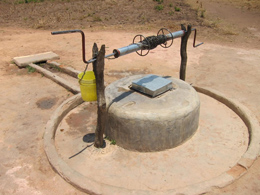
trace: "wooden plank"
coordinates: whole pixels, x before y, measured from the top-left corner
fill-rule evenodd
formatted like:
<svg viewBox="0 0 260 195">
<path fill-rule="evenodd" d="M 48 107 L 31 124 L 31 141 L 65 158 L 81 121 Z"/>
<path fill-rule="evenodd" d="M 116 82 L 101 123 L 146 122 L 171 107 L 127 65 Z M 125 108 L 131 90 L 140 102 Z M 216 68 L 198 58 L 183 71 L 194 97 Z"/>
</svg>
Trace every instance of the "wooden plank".
<svg viewBox="0 0 260 195">
<path fill-rule="evenodd" d="M 71 83 L 64 79 L 41 67 L 35 64 L 31 63 L 28 65 L 34 68 L 39 72 L 41 73 L 48 78 L 52 80 L 58 84 L 62 86 L 73 93 L 76 94 L 80 92 L 80 90 L 79 86 L 75 86 L 71 84 Z"/>
<path fill-rule="evenodd" d="M 185 81 L 186 77 L 186 73 L 187 57 L 187 45 L 188 39 L 191 33 L 191 25 L 188 25 L 187 32 L 185 26 L 183 25 L 181 25 L 182 30 L 186 31 L 185 32 L 184 36 L 181 37 L 181 45 L 180 52 L 181 58 L 180 73 L 179 72 L 180 76 L 180 79 L 184 81 Z"/>
<path fill-rule="evenodd" d="M 54 61 L 53 62 L 49 62 L 46 64 L 49 64 L 58 68 L 63 72 L 77 79 L 78 79 L 78 74 L 82 72 L 80 71 L 79 71 L 71 67 L 68 67 L 61 65 L 58 63 Z"/>
<path fill-rule="evenodd" d="M 56 54 L 52 52 L 47 52 L 43 53 L 32 55 L 18 57 L 14 57 L 13 60 L 18 66 L 22 68 L 25 67 L 31 63 L 34 63 L 45 62 L 49 60 L 61 59 L 60 58 L 57 54 Z"/>
</svg>

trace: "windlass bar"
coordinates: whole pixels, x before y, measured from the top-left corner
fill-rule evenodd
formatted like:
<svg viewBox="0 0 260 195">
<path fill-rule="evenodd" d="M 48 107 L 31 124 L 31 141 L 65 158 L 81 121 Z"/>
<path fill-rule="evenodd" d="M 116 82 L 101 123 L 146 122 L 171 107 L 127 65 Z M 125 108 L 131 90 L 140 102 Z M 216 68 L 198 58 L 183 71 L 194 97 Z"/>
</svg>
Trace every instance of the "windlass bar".
<svg viewBox="0 0 260 195">
<path fill-rule="evenodd" d="M 186 33 L 182 30 L 175 32 L 167 34 L 168 35 L 163 35 L 151 36 L 146 38 L 138 43 L 134 43 L 128 46 L 123 47 L 118 49 L 114 49 L 113 51 L 115 59 L 116 58 L 117 58 L 124 55 L 141 50 L 149 50 L 153 49 L 157 46 L 161 44 L 163 44 L 168 41 L 180 37 L 181 37 Z M 152 41 L 153 36 L 155 38 L 159 38 L 159 43 L 156 44 L 155 47 L 151 47 L 152 43 L 153 45 L 153 39 Z M 137 36 L 141 37 L 141 35 L 137 35 L 136 38 Z"/>
<path fill-rule="evenodd" d="M 116 49 L 113 50 L 113 53 L 106 55 L 105 58 L 108 58 L 114 56 L 115 58 L 135 52 L 140 55 L 143 56 L 147 55 L 151 49 L 153 49 L 160 45 L 165 48 L 167 48 L 171 46 L 174 38 L 175 39 L 183 36 L 186 32 L 183 30 L 178 31 L 174 32 L 170 32 L 169 30 L 165 29 L 160 29 L 158 33 L 157 36 L 153 36 L 145 37 L 142 35 L 136 35 L 134 38 L 133 43 L 127 46 Z M 92 63 L 97 60 L 95 58 L 89 59 L 91 60 L 86 61 L 85 54 L 85 36 L 83 31 L 79 30 L 68 30 L 66 31 L 57 31 L 51 32 L 52 35 L 65 34 L 70 33 L 74 33 L 78 32 L 81 33 L 82 37 L 82 54 L 83 62 L 87 64 Z M 196 47 L 204 43 L 201 43 L 195 46 L 196 36 L 196 30 L 195 28 L 191 31 L 195 31 L 194 38 L 193 47 Z M 171 45 L 167 46 L 167 41 L 171 41 Z M 138 37 L 140 38 L 139 42 L 135 43 Z M 164 30 L 168 31 L 169 33 L 165 35 Z M 143 50 L 146 50 L 146 54 L 143 54 Z M 141 49 L 141 53 L 138 53 L 139 50 L 140 51 Z M 158 34 L 161 32 L 162 32 L 162 34 Z"/>
</svg>

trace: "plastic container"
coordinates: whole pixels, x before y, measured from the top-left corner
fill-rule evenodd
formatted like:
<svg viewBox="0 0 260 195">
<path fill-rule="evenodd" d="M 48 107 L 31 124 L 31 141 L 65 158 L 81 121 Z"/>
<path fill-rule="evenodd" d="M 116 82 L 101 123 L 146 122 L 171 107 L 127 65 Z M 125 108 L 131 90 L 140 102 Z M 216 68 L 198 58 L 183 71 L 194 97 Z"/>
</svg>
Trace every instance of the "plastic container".
<svg viewBox="0 0 260 195">
<path fill-rule="evenodd" d="M 82 76 L 83 76 L 84 72 L 79 73 L 78 76 L 80 87 L 82 98 L 85 101 L 95 101 L 97 100 L 96 85 L 96 81 L 95 76 L 93 71 L 87 71 L 84 76 L 83 79 Z M 82 78 L 82 80 L 80 79 Z"/>
</svg>

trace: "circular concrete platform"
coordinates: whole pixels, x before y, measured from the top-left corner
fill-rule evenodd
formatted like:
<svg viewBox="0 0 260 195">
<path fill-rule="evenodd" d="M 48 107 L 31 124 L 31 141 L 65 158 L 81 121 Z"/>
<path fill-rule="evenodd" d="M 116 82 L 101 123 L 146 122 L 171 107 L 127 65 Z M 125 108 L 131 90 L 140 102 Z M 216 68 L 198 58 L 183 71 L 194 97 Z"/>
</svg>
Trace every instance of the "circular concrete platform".
<svg viewBox="0 0 260 195">
<path fill-rule="evenodd" d="M 179 79 L 170 77 L 166 80 L 172 82 L 173 89 L 153 98 L 133 90 L 129 88 L 133 80 L 142 78 L 146 75 L 135 75 L 123 78 L 112 83 L 106 87 L 106 102 L 108 109 L 107 126 L 106 124 L 105 135 L 111 140 L 115 140 L 118 146 L 130 150 L 142 152 L 161 151 L 167 149 L 173 148 L 181 144 L 190 138 L 197 130 L 199 123 L 200 101 L 196 90 L 187 83 Z"/>
<path fill-rule="evenodd" d="M 242 105 L 225 97 L 219 93 L 212 90 L 196 87 L 197 90 L 210 96 L 200 94 L 201 104 L 201 114 L 198 131 L 190 140 L 178 147 L 159 152 L 152 152 L 144 153 L 129 151 L 115 145 L 112 145 L 106 140 L 106 147 L 102 149 L 93 148 L 93 131 L 95 128 L 95 106 L 88 103 L 81 104 L 82 102 L 80 95 L 75 96 L 62 104 L 55 112 L 47 125 L 44 138 L 45 150 L 51 164 L 58 173 L 68 182 L 86 192 L 93 194 L 198 194 L 209 191 L 213 187 L 222 187 L 232 182 L 244 174 L 254 161 L 259 153 L 259 125 L 254 115 L 246 108 Z M 85 119 L 84 128 L 77 121 L 78 118 Z M 231 110 L 221 103 L 228 105 L 233 110 Z"/>
</svg>

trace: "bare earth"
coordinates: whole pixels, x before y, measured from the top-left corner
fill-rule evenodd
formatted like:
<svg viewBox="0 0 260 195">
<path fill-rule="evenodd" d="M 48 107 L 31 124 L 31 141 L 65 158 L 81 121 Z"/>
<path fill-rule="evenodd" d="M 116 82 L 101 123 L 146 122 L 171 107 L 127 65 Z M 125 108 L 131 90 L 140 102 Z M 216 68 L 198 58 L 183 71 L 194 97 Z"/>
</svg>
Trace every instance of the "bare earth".
<svg viewBox="0 0 260 195">
<path fill-rule="evenodd" d="M 46 1 L 38 3 L 19 4 L 14 1 L 1 1 L 0 2 L 0 73 L 1 91 L 0 106 L 1 110 L 0 117 L 0 194 L 84 194 L 67 183 L 53 171 L 44 152 L 42 139 L 46 124 L 54 110 L 65 100 L 73 94 L 38 73 L 28 73 L 28 69 L 20 69 L 11 62 L 13 57 L 52 51 L 61 56 L 60 63 L 83 71 L 85 66 L 81 59 L 81 40 L 79 34 L 53 36 L 49 33 L 54 30 L 77 29 L 83 29 L 86 34 L 86 56 L 90 59 L 92 46 L 95 41 L 100 46 L 105 43 L 107 54 L 114 49 L 130 44 L 135 34 L 155 35 L 161 27 L 166 27 L 173 31 L 178 30 L 181 23 L 186 24 L 190 23 L 198 29 L 198 42 L 203 40 L 204 46 L 192 49 L 192 38 L 188 46 L 187 82 L 202 86 L 211 87 L 239 101 L 252 110 L 260 122 L 260 89 L 258 85 L 260 81 L 260 26 L 260 3 L 256 0 L 246 1 L 240 0 L 226 1 L 222 0 L 182 1 L 164 1 L 164 7 L 162 11 L 155 10 L 153 6 L 160 5 L 155 1 L 144 1 L 136 0 L 122 1 L 116 0 L 90 1 L 86 2 L 73 0 L 69 1 Z M 178 38 L 170 49 L 164 49 L 159 47 L 151 51 L 148 56 L 142 57 L 132 54 L 113 60 L 106 60 L 105 77 L 106 85 L 127 75 L 150 73 L 178 77 L 180 60 L 179 52 L 180 40 Z M 259 158 L 244 176 L 232 184 L 222 189 L 216 189 L 207 194 L 260 194 L 260 162 Z M 174 11 L 174 6 L 181 7 L 181 12 Z M 205 14 L 201 17 L 203 9 Z"/>
</svg>

